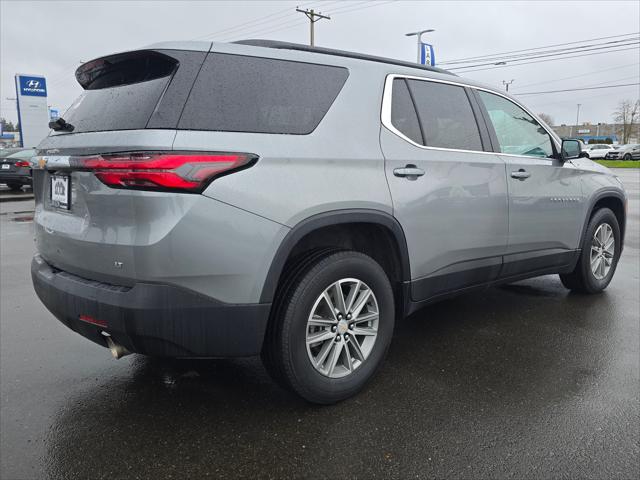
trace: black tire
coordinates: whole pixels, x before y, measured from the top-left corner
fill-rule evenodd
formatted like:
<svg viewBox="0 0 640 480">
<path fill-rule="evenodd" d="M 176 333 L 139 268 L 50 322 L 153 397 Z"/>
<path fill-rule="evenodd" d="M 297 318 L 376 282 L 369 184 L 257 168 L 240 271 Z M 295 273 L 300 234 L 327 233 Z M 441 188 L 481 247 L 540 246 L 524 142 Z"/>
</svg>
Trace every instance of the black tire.
<svg viewBox="0 0 640 480">
<path fill-rule="evenodd" d="M 632 160 L 632 155 L 628 153 L 624 155 L 623 160 Z"/>
<path fill-rule="evenodd" d="M 7 183 L 7 185 L 11 191 L 21 191 L 23 185 L 20 183 Z"/>
<path fill-rule="evenodd" d="M 608 286 L 615 272 L 620 254 L 620 244 L 621 238 L 619 225 L 615 215 L 609 208 L 602 208 L 593 213 L 586 230 L 585 235 L 582 241 L 580 257 L 573 272 L 566 274 L 561 274 L 560 278 L 564 286 L 573 291 L 592 294 L 601 292 Z M 614 237 L 614 253 L 610 270 L 604 278 L 600 279 L 596 278 L 591 268 L 591 246 L 594 235 L 599 226 L 606 224 L 610 225 L 612 229 Z"/>
<path fill-rule="evenodd" d="M 390 281 L 381 266 L 371 258 L 359 252 L 325 250 L 306 257 L 289 270 L 277 294 L 264 345 L 262 357 L 268 371 L 277 382 L 310 402 L 320 404 L 332 404 L 356 394 L 377 371 L 385 357 L 392 337 L 395 315 L 394 297 Z M 324 375 L 314 368 L 307 352 L 306 341 L 307 321 L 316 300 L 329 285 L 343 278 L 356 278 L 366 283 L 373 292 L 378 303 L 379 315 L 377 337 L 370 353 L 360 366 L 344 377 L 332 378 Z"/>
</svg>

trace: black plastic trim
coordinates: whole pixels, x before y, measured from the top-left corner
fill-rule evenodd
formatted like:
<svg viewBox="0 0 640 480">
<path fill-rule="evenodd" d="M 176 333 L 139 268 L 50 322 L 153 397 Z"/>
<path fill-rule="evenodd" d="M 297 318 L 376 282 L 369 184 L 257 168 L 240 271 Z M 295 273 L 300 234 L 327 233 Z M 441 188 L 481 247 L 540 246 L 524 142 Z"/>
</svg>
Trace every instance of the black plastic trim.
<svg viewBox="0 0 640 480">
<path fill-rule="evenodd" d="M 107 332 L 113 340 L 133 352 L 157 356 L 180 357 L 228 357 L 257 355 L 261 351 L 271 304 L 227 304 L 186 289 L 169 285 L 136 283 L 131 289 L 89 280 L 52 268 L 38 254 L 32 260 L 31 271 L 35 291 L 42 302 L 63 324 L 85 337 L 105 347 L 106 341 L 102 331 Z M 88 315 L 107 326 L 100 326 L 80 320 L 80 315 Z"/>
<path fill-rule="evenodd" d="M 429 71 L 454 76 L 458 76 L 449 71 L 433 67 L 390 58 L 382 57 L 347 51 L 318 47 L 314 47 L 306 45 L 272 40 L 253 39 L 237 41 L 231 43 L 269 48 L 301 51 L 355 59 L 400 66 Z"/>
<path fill-rule="evenodd" d="M 502 265 L 502 256 L 498 256 L 474 260 L 461 262 L 446 267 L 426 277 L 411 281 L 411 299 L 415 301 L 419 301 L 431 298 L 444 293 L 457 290 L 496 279 L 500 273 Z"/>
<path fill-rule="evenodd" d="M 389 229 L 395 237 L 400 253 L 402 281 L 410 281 L 410 272 L 409 257 L 406 240 L 403 229 L 395 218 L 389 214 L 384 212 L 370 209 L 347 209 L 327 212 L 315 215 L 302 221 L 295 225 L 282 241 L 272 261 L 262 291 L 260 299 L 260 303 L 269 303 L 273 301 L 276 289 L 278 285 L 282 271 L 291 251 L 302 238 L 313 231 L 328 226 L 349 223 L 368 223 L 377 224 Z"/>
</svg>

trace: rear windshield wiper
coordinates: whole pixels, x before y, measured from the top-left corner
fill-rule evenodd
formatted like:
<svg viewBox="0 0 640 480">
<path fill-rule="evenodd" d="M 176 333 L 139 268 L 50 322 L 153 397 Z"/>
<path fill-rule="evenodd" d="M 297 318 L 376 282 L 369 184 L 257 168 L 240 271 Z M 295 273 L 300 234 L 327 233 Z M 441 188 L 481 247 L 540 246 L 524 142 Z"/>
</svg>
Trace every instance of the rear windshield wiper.
<svg viewBox="0 0 640 480">
<path fill-rule="evenodd" d="M 61 117 L 53 121 L 49 122 L 48 126 L 55 131 L 64 131 L 71 132 L 73 131 L 75 127 L 71 124 L 66 122 L 62 117 Z"/>
</svg>

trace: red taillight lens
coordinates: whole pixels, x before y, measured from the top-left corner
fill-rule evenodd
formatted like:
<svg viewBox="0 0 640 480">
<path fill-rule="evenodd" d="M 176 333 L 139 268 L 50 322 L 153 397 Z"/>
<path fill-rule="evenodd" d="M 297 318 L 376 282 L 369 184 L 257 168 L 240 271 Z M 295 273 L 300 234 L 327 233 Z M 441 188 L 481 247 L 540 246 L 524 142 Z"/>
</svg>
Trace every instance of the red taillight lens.
<svg viewBox="0 0 640 480">
<path fill-rule="evenodd" d="M 97 319 L 91 316 L 87 315 L 79 315 L 79 320 L 88 323 L 98 326 L 106 328 L 108 326 L 106 321 Z"/>
<path fill-rule="evenodd" d="M 149 190 L 175 190 L 195 192 L 199 192 L 215 177 L 250 165 L 258 157 L 254 155 L 239 153 L 175 153 L 136 153 L 101 155 L 85 157 L 74 157 L 70 162 L 72 167 L 94 172 L 97 178 L 110 187 L 119 188 L 129 188 Z"/>
<path fill-rule="evenodd" d="M 18 167 L 30 167 L 30 165 L 31 165 L 29 161 L 20 160 L 15 162 L 15 166 Z"/>
</svg>

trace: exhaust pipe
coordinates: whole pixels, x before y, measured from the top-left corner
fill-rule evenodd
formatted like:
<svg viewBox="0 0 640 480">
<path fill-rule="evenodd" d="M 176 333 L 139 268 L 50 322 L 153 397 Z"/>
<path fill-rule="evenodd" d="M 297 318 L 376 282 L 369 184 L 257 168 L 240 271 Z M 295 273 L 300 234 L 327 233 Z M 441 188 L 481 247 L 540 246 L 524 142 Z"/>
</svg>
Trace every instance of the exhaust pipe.
<svg viewBox="0 0 640 480">
<path fill-rule="evenodd" d="M 108 333 L 103 331 L 102 334 L 106 339 L 108 348 L 109 348 L 112 355 L 115 359 L 119 359 L 127 355 L 132 354 L 125 347 L 121 345 L 114 342 L 112 338 Z"/>
</svg>

